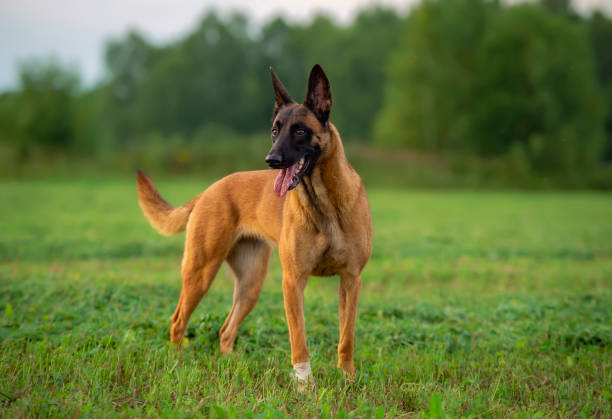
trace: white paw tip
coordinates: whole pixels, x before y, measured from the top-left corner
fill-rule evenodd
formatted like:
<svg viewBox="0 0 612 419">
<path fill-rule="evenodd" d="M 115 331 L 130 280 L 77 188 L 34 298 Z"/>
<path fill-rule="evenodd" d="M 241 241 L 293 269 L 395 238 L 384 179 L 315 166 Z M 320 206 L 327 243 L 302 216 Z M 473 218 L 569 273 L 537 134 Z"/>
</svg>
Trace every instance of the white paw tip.
<svg viewBox="0 0 612 419">
<path fill-rule="evenodd" d="M 314 384 L 314 376 L 313 378 L 310 362 L 304 362 L 302 363 L 298 363 L 293 366 L 294 370 L 294 376 L 297 381 L 299 390 L 304 390 L 305 388 Z"/>
</svg>

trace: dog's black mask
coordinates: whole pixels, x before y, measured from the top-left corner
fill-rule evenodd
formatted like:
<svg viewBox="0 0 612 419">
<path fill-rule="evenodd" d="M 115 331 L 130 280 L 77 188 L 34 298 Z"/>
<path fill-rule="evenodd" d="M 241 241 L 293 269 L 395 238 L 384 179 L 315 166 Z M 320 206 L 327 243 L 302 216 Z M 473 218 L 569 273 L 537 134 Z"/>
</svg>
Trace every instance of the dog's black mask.
<svg viewBox="0 0 612 419">
<path fill-rule="evenodd" d="M 284 196 L 286 192 L 295 188 L 304 176 L 310 176 L 321 153 L 319 145 L 313 142 L 314 131 L 307 124 L 308 120 L 312 121 L 315 118 L 307 118 L 308 110 L 298 105 L 281 109 L 276 117 L 271 132 L 273 145 L 266 159 L 268 166 L 274 169 L 281 169 L 275 184 L 275 193 L 279 196 Z"/>
<path fill-rule="evenodd" d="M 277 196 L 282 197 L 290 190 L 296 188 L 303 176 L 310 176 L 321 153 L 321 138 L 328 133 L 328 119 L 332 101 L 329 82 L 320 65 L 315 65 L 310 73 L 306 98 L 304 104 L 300 105 L 293 100 L 282 83 L 270 67 L 275 96 L 274 115 L 272 134 L 273 145 L 266 158 L 267 165 L 274 169 L 282 169 L 275 181 L 274 190 Z"/>
</svg>

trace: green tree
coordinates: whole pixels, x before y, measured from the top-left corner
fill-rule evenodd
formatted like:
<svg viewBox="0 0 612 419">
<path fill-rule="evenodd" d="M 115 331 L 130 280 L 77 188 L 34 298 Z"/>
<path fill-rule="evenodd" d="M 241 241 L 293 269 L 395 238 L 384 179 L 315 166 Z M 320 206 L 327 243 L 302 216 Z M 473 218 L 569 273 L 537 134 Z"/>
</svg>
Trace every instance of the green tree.
<svg viewBox="0 0 612 419">
<path fill-rule="evenodd" d="M 479 44 L 486 31 L 486 26 L 496 6 L 479 0 L 449 0 L 445 1 L 426 1 L 414 9 L 406 22 L 399 48 L 392 56 L 387 69 L 386 99 L 376 125 L 375 138 L 378 143 L 399 146 L 408 146 L 427 150 L 444 151 L 467 148 L 466 134 L 469 121 L 468 109 L 472 102 L 471 91 L 475 79 L 476 53 Z"/>
<path fill-rule="evenodd" d="M 97 100 L 101 101 L 101 116 L 110 126 L 102 129 L 111 137 L 111 141 L 120 142 L 135 135 L 141 131 L 141 117 L 136 109 L 137 101 L 142 92 L 142 86 L 150 71 L 151 66 L 158 55 L 158 49 L 154 48 L 142 35 L 134 31 L 130 31 L 124 38 L 111 41 L 107 44 L 105 51 L 105 61 L 108 74 L 108 79 L 106 83 L 98 88 Z"/>
<path fill-rule="evenodd" d="M 575 23 L 563 16 L 551 14 L 536 5 L 520 5 L 505 9 L 492 16 L 490 26 L 478 48 L 476 75 L 471 97 L 479 99 L 472 102 L 468 138 L 476 151 L 482 154 L 502 154 L 517 146 L 523 149 L 534 167 L 544 171 L 564 171 L 576 174 L 597 164 L 601 156 L 603 103 L 594 74 L 594 63 L 585 27 L 581 22 Z"/>
<path fill-rule="evenodd" d="M 100 89 L 102 98 L 106 98 L 102 119 L 109 122 L 111 135 L 118 143 L 145 137 L 153 131 L 165 136 L 177 134 L 188 137 L 212 125 L 223 126 L 247 135 L 268 129 L 273 99 L 267 66 L 273 66 L 298 101 L 302 101 L 308 72 L 314 63 L 321 63 L 333 82 L 333 91 L 336 104 L 332 118 L 346 137 L 370 138 L 375 113 L 381 108 L 384 82 L 383 66 L 395 46 L 402 19 L 393 10 L 375 8 L 362 11 L 351 25 L 341 27 L 328 17 L 318 15 L 309 24 L 289 24 L 281 18 L 274 19 L 264 25 L 259 33 L 253 30 L 246 17 L 238 13 L 223 19 L 213 12 L 204 15 L 198 26 L 183 38 L 162 47 L 154 47 L 140 35 L 132 32 L 108 45 L 106 55 L 109 79 Z"/>
<path fill-rule="evenodd" d="M 540 0 L 539 3 L 546 9 L 553 13 L 560 14 L 565 16 L 569 16 L 578 17 L 572 7 L 572 0 Z"/>
<path fill-rule="evenodd" d="M 486 155 L 502 155 L 517 149 L 521 150 L 534 168 L 544 171 L 568 172 L 569 177 L 596 165 L 601 155 L 603 101 L 597 89 L 593 59 L 584 25 L 561 15 L 551 13 L 537 5 L 523 5 L 503 7 L 480 0 L 449 0 L 445 1 L 427 1 L 417 8 L 409 18 L 401 46 L 390 62 L 386 105 L 377 123 L 376 140 L 382 144 L 403 145 L 438 151 L 458 150 Z"/>
<path fill-rule="evenodd" d="M 76 107 L 76 100 L 79 89 L 79 78 L 76 73 L 62 66 L 54 60 L 45 61 L 31 60 L 23 63 L 20 68 L 20 83 L 17 92 L 3 94 L 0 108 L 0 124 L 4 133 L 4 140 L 10 142 L 14 147 L 18 148 L 21 158 L 25 158 L 32 147 L 39 147 L 50 150 L 66 149 L 74 144 L 79 134 L 78 125 L 78 111 Z"/>
<path fill-rule="evenodd" d="M 156 130 L 165 134 L 181 133 L 189 135 L 208 124 L 224 125 L 241 132 L 253 132 L 254 115 L 262 115 L 260 99 L 264 86 L 253 79 L 266 73 L 266 68 L 261 65 L 257 51 L 248 35 L 248 22 L 244 16 L 236 14 L 224 22 L 215 13 L 209 13 L 204 18 L 197 29 L 182 40 L 165 48 L 151 66 L 142 86 L 142 90 L 137 99 L 138 117 L 141 121 L 141 130 Z"/>
<path fill-rule="evenodd" d="M 385 66 L 392 52 L 396 50 L 403 21 L 394 10 L 380 8 L 365 9 L 358 14 L 353 24 L 346 28 L 345 37 L 345 45 L 335 55 L 332 50 L 330 61 L 337 60 L 341 66 L 336 72 L 331 72 L 333 90 L 338 104 L 334 120 L 346 138 L 370 139 L 372 135 L 375 117 L 383 106 L 384 92 L 386 78 L 384 72 Z"/>
<path fill-rule="evenodd" d="M 591 42 L 596 59 L 597 75 L 601 89 L 606 100 L 607 110 L 607 115 L 605 120 L 606 140 L 605 154 L 604 157 L 607 162 L 612 161 L 612 46 L 612 20 L 600 12 L 595 12 L 589 20 L 589 28 Z"/>
<path fill-rule="evenodd" d="M 10 146 L 15 146 L 19 142 L 18 138 L 16 121 L 19 107 L 20 97 L 19 92 L 7 91 L 0 94 L 0 143 Z"/>
<path fill-rule="evenodd" d="M 337 125 L 345 139 L 357 138 L 370 139 L 375 116 L 382 106 L 385 80 L 384 67 L 391 53 L 397 47 L 398 35 L 402 25 L 402 18 L 393 10 L 376 7 L 361 11 L 350 25 L 343 27 L 338 25 L 329 17 L 322 15 L 315 17 L 310 24 L 290 26 L 280 18 L 270 22 L 263 28 L 261 41 L 263 54 L 268 63 L 273 65 L 296 100 L 300 101 L 305 90 L 305 81 L 313 64 L 318 63 L 322 65 L 331 81 L 335 105 L 332 110 L 331 120 Z M 271 101 L 270 93 L 266 91 L 266 104 Z"/>
</svg>

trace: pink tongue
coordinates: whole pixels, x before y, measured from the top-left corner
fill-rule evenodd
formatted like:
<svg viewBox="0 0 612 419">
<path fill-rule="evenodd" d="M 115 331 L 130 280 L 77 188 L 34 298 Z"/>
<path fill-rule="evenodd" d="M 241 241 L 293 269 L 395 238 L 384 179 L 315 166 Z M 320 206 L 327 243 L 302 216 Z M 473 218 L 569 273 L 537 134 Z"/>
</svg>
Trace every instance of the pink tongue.
<svg viewBox="0 0 612 419">
<path fill-rule="evenodd" d="M 292 184 L 293 178 L 297 171 L 297 167 L 299 162 L 285 169 L 281 169 L 275 180 L 274 186 L 274 190 L 275 194 L 279 197 L 284 197 Z"/>
</svg>

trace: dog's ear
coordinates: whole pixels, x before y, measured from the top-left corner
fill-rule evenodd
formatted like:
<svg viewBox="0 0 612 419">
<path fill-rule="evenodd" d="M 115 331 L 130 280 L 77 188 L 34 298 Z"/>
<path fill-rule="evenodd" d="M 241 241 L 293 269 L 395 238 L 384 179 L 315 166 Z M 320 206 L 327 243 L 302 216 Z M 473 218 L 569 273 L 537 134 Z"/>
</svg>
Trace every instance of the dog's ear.
<svg viewBox="0 0 612 419">
<path fill-rule="evenodd" d="M 269 69 L 272 79 L 275 96 L 274 115 L 276 115 L 281 107 L 287 104 L 294 103 L 287 90 L 275 73 L 272 67 L 269 67 Z"/>
<path fill-rule="evenodd" d="M 322 124 L 325 125 L 328 119 L 331 107 L 333 102 L 330 88 L 330 84 L 328 79 L 320 65 L 316 64 L 312 69 L 309 77 L 308 88 L 304 105 L 308 107 L 315 115 Z"/>
</svg>

